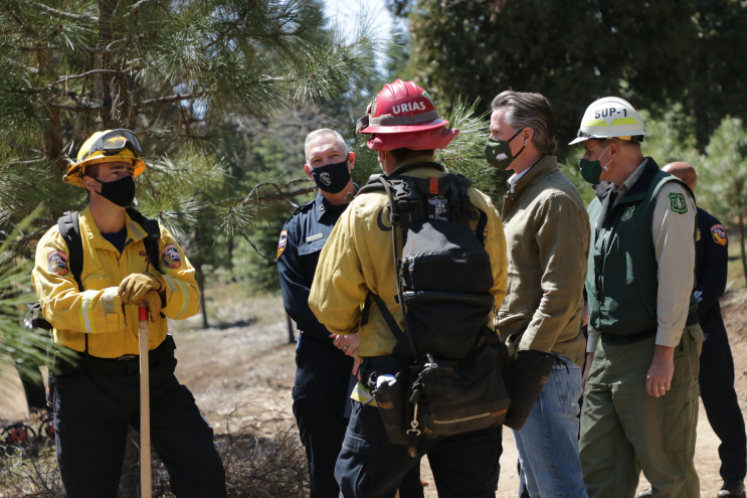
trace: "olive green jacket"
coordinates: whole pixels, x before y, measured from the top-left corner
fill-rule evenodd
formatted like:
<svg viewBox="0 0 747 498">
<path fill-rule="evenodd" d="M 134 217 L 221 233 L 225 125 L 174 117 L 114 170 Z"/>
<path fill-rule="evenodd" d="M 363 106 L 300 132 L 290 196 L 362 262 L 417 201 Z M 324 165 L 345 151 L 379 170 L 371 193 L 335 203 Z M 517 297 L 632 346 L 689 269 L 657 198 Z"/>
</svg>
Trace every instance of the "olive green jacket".
<svg viewBox="0 0 747 498">
<path fill-rule="evenodd" d="M 560 353 L 581 367 L 584 358 L 585 340 L 580 330 L 583 305 L 583 288 L 586 275 L 590 240 L 589 219 L 578 191 L 559 169 L 555 156 L 547 156 L 525 173 L 513 187 L 514 192 L 506 195 L 503 208 L 503 221 L 507 247 L 508 271 L 508 288 L 506 297 L 497 315 L 496 324 L 502 339 L 508 343 L 510 351 L 535 349 Z"/>
</svg>

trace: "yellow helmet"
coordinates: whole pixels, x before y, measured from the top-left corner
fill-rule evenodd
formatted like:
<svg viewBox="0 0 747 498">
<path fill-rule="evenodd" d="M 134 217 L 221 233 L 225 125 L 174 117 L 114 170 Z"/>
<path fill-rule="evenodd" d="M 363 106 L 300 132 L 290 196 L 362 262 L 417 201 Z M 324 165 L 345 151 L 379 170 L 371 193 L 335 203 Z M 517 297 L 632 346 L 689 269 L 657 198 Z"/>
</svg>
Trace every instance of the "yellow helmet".
<svg viewBox="0 0 747 498">
<path fill-rule="evenodd" d="M 87 166 L 108 162 L 123 161 L 131 162 L 134 168 L 133 176 L 137 176 L 144 172 L 146 165 L 143 159 L 142 149 L 136 135 L 127 129 L 118 129 L 97 132 L 87 139 L 79 150 L 76 163 L 71 164 L 62 181 L 84 188 L 83 180 Z"/>
</svg>

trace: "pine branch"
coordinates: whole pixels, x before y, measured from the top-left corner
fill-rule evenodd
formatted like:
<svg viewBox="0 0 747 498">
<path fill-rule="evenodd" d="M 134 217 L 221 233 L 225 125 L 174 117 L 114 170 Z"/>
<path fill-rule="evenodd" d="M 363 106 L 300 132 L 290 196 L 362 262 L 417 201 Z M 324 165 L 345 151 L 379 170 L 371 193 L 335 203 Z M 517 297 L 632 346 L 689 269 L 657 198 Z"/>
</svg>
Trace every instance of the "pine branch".
<svg viewBox="0 0 747 498">
<path fill-rule="evenodd" d="M 38 2 L 31 0 L 25 0 L 30 4 L 34 5 L 56 15 L 70 19 L 75 20 L 81 20 L 94 22 L 98 22 L 98 17 L 84 16 L 73 14 L 59 10 L 53 8 Z"/>
<path fill-rule="evenodd" d="M 251 241 L 243 229 L 239 229 L 243 238 L 247 241 L 257 254 L 263 258 L 274 264 L 277 264 L 277 260 L 264 254 L 255 244 L 255 243 Z"/>
<path fill-rule="evenodd" d="M 94 69 L 81 74 L 66 77 L 62 78 L 55 82 L 50 84 L 48 87 L 49 88 L 55 85 L 65 83 L 72 80 L 77 79 L 83 78 L 93 74 L 102 73 L 115 73 L 118 71 L 111 69 Z"/>
<path fill-rule="evenodd" d="M 198 92 L 196 93 L 187 95 L 175 94 L 168 96 L 147 100 L 135 105 L 135 109 L 138 110 L 147 107 L 160 104 L 164 104 L 178 101 L 183 100 L 190 100 L 198 98 L 204 96 L 206 92 Z"/>
<path fill-rule="evenodd" d="M 135 12 L 139 9 L 139 7 L 151 0 L 140 0 L 133 5 L 132 5 L 131 9 L 134 13 Z"/>
<path fill-rule="evenodd" d="M 79 107 L 63 104 L 51 103 L 50 106 L 54 108 L 71 112 L 104 112 L 109 110 L 102 106 L 97 106 L 94 104 L 77 106 Z"/>
<path fill-rule="evenodd" d="M 229 27 L 218 35 L 213 41 L 203 48 L 203 53 L 209 49 L 218 43 L 232 31 L 236 29 L 240 21 L 237 20 L 230 23 Z"/>
<path fill-rule="evenodd" d="M 289 200 L 290 198 L 294 197 L 315 191 L 316 187 L 303 188 L 288 192 L 283 192 L 282 188 L 296 181 L 294 180 L 283 186 L 281 186 L 274 182 L 262 182 L 254 186 L 247 196 L 245 198 L 240 205 L 242 206 L 262 201 L 277 200 L 283 200 L 295 208 L 299 206 Z M 279 192 L 276 194 L 267 194 L 263 196 L 253 197 L 254 192 L 259 188 L 268 185 L 269 185 L 275 188 Z"/>
</svg>

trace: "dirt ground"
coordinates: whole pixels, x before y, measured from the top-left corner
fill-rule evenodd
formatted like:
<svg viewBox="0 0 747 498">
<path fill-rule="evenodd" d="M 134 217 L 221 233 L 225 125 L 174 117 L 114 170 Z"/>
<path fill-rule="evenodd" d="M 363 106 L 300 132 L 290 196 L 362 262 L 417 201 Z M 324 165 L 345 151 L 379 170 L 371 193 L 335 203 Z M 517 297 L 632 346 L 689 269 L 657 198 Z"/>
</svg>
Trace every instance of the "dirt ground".
<svg viewBox="0 0 747 498">
<path fill-rule="evenodd" d="M 196 317 L 172 327 L 176 339 L 179 364 L 176 372 L 180 380 L 192 390 L 198 405 L 218 433 L 229 432 L 239 426 L 252 426 L 259 435 L 273 435 L 279 430 L 293 429 L 295 423 L 291 409 L 291 391 L 295 374 L 294 344 L 289 344 L 286 321 L 280 297 L 258 298 L 235 301 L 227 291 L 218 299 L 214 298 L 210 305 L 221 309 L 212 321 L 221 325 L 205 330 L 196 330 L 200 320 Z M 747 290 L 729 292 L 721 301 L 736 365 L 736 386 L 743 412 L 747 402 Z M 701 496 L 714 497 L 721 484 L 718 469 L 720 464 L 717 452 L 719 441 L 711 429 L 701 406 L 698 430 L 696 465 L 701 481 Z M 497 497 L 516 497 L 518 488 L 517 461 L 516 449 L 510 431 L 506 429 L 504 433 L 504 450 L 501 460 L 501 472 Z M 6 381 L 11 378 L 11 386 L 0 392 L 0 420 L 18 420 L 24 417 L 22 398 L 19 394 L 20 384 L 9 369 L 3 368 L 0 374 Z M 436 497 L 436 490 L 425 458 L 422 469 L 422 479 L 430 484 L 426 489 L 426 497 Z M 642 478 L 640 489 L 647 485 Z"/>
</svg>

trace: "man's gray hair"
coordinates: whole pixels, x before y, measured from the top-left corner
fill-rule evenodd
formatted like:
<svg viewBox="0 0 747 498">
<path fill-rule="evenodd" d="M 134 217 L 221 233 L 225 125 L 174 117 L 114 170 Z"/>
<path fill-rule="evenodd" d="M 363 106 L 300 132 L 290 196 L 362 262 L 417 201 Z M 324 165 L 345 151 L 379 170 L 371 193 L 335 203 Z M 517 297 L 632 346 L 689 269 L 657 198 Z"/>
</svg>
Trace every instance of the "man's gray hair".
<svg viewBox="0 0 747 498">
<path fill-rule="evenodd" d="M 304 149 L 305 157 L 308 164 L 309 160 L 308 147 L 311 141 L 322 135 L 329 135 L 334 136 L 337 142 L 343 149 L 345 154 L 347 154 L 349 150 L 347 144 L 341 135 L 341 134 L 334 130 L 325 128 L 310 132 L 307 136 L 304 143 Z"/>
<path fill-rule="evenodd" d="M 554 154 L 557 146 L 555 138 L 556 132 L 552 108 L 548 99 L 539 93 L 517 92 L 507 90 L 496 96 L 492 103 L 492 111 L 505 108 L 504 120 L 517 131 L 527 127 L 534 130 L 533 143 L 539 152 L 546 155 Z"/>
</svg>

